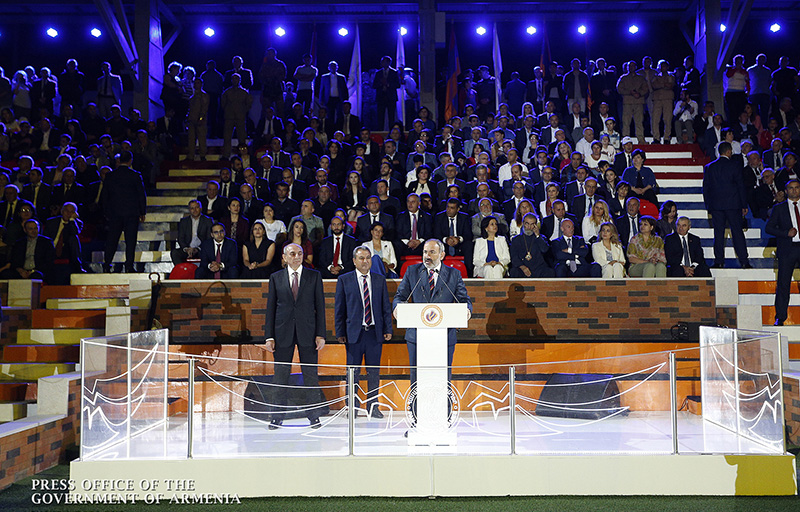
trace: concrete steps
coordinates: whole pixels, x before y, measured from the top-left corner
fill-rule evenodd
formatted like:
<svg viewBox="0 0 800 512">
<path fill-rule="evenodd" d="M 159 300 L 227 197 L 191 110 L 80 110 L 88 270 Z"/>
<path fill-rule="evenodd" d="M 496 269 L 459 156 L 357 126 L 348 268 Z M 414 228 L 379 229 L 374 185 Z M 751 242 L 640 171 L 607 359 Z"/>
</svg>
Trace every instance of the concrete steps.
<svg viewBox="0 0 800 512">
<path fill-rule="evenodd" d="M 40 309 L 32 311 L 32 329 L 58 329 L 62 328 L 79 329 L 105 329 L 105 311 L 88 310 L 61 311 Z"/>
<path fill-rule="evenodd" d="M 0 402 L 15 402 L 36 400 L 37 396 L 37 382 L 33 381 L 24 381 L 4 382 L 0 381 Z"/>
<path fill-rule="evenodd" d="M 23 363 L 30 362 L 43 363 L 78 362 L 80 357 L 80 344 L 60 345 L 43 345 L 39 344 L 29 345 L 19 344 L 3 346 L 2 360 L 9 363 Z"/>
<path fill-rule="evenodd" d="M 105 309 L 109 307 L 123 307 L 129 305 L 128 298 L 51 298 L 46 300 L 46 308 L 56 310 L 94 310 Z"/>
<path fill-rule="evenodd" d="M 104 336 L 104 329 L 78 328 L 40 328 L 38 329 L 22 329 L 18 330 L 16 343 L 26 345 L 34 344 L 43 345 L 71 345 L 85 338 Z"/>
<path fill-rule="evenodd" d="M 15 362 L 0 362 L 0 380 L 22 380 L 24 381 L 35 380 L 43 377 L 62 374 L 75 371 L 76 366 L 76 362 L 64 363 L 43 363 L 23 362 L 19 363 Z"/>
<path fill-rule="evenodd" d="M 25 400 L 21 401 L 12 401 L 0 403 L 0 423 L 2 423 L 19 420 L 28 416 L 28 412 L 29 406 L 35 406 L 35 401 L 31 400 Z"/>
</svg>

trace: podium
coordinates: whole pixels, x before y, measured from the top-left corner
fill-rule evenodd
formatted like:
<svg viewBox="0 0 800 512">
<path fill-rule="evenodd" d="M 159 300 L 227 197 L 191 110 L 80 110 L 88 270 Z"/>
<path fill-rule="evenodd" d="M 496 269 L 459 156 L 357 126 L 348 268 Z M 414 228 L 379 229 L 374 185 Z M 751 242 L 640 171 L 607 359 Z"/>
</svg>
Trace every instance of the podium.
<svg viewBox="0 0 800 512">
<path fill-rule="evenodd" d="M 417 379 L 415 387 L 410 390 L 409 403 L 413 403 L 413 395 L 416 395 L 416 426 L 408 432 L 408 442 L 410 446 L 454 446 L 456 442 L 455 431 L 450 431 L 448 421 L 449 407 L 448 328 L 464 328 L 468 326 L 469 312 L 467 304 L 451 303 L 404 303 L 397 305 L 397 327 L 402 328 L 415 328 L 417 341 Z"/>
</svg>

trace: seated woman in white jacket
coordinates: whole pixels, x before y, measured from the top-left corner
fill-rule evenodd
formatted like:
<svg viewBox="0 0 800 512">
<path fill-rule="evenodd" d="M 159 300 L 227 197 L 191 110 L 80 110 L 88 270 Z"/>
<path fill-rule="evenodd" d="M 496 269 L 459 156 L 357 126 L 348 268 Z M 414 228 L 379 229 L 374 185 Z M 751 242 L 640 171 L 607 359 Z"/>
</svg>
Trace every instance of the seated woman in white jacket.
<svg viewBox="0 0 800 512">
<path fill-rule="evenodd" d="M 491 217 L 485 217 L 481 223 L 481 237 L 475 240 L 473 259 L 474 271 L 474 277 L 478 278 L 495 279 L 502 279 L 506 272 L 507 268 L 511 261 L 509 248 L 505 238 L 497 235 L 499 228 L 496 218 Z"/>
<path fill-rule="evenodd" d="M 376 222 L 370 227 L 371 239 L 363 244 L 371 251 L 373 257 L 378 256 L 383 263 L 385 270 L 385 274 L 387 278 L 397 278 L 397 261 L 392 242 L 383 240 L 384 230 L 384 225 L 380 222 Z"/>
<path fill-rule="evenodd" d="M 602 277 L 606 279 L 621 279 L 625 277 L 625 253 L 619 240 L 619 236 L 616 228 L 614 224 L 610 222 L 604 222 L 600 228 L 598 241 L 592 244 L 592 253 L 594 260 L 602 269 Z"/>
<path fill-rule="evenodd" d="M 601 199 L 597 199 L 589 215 L 586 215 L 582 220 L 582 236 L 587 243 L 592 244 L 599 239 L 599 230 L 603 223 L 611 222 L 610 211 L 607 203 Z"/>
</svg>

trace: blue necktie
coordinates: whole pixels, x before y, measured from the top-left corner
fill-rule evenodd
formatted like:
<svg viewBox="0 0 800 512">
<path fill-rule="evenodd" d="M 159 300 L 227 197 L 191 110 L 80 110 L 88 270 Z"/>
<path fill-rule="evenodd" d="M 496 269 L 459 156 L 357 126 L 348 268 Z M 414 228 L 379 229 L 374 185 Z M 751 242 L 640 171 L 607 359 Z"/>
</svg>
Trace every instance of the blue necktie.
<svg viewBox="0 0 800 512">
<path fill-rule="evenodd" d="M 451 237 L 455 237 L 456 235 L 455 230 L 454 217 L 452 217 L 451 219 L 450 217 L 449 236 Z M 448 251 L 450 256 L 454 256 L 455 254 L 455 250 L 454 246 L 449 246 L 449 250 Z"/>
</svg>

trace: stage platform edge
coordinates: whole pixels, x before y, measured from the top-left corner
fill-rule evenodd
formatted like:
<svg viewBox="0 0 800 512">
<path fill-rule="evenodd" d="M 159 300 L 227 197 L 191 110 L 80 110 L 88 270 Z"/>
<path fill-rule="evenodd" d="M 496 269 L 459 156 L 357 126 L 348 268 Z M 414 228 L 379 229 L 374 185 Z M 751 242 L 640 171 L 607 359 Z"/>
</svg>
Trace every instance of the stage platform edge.
<svg viewBox="0 0 800 512">
<path fill-rule="evenodd" d="M 75 493 L 83 494 L 80 483 L 86 480 L 129 480 L 139 501 L 160 493 L 161 501 L 203 495 L 235 495 L 239 497 L 303 496 L 314 497 L 346 496 L 419 497 L 575 495 L 794 495 L 797 491 L 795 457 L 791 455 L 705 455 L 477 456 L 272 457 L 223 459 L 72 461 L 70 467 L 70 478 L 79 483 Z M 192 482 L 193 490 L 177 492 L 167 490 L 167 480 Z M 154 490 L 141 481 L 157 482 L 158 488 Z"/>
</svg>

